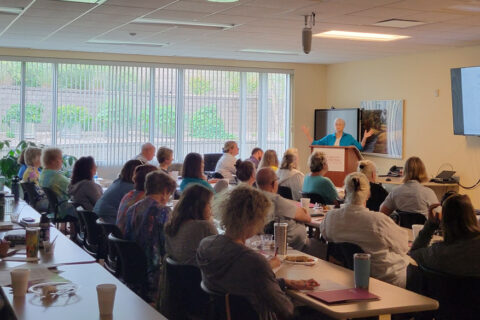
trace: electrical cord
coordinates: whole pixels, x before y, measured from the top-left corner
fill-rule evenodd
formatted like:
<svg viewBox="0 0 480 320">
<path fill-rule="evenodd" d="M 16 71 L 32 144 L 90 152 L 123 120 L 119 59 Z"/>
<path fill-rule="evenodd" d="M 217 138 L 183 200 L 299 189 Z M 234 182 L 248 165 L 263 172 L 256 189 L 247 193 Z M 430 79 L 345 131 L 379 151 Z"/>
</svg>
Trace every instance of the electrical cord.
<svg viewBox="0 0 480 320">
<path fill-rule="evenodd" d="M 476 188 L 480 183 L 480 178 L 474 185 L 469 187 L 465 186 L 464 186 L 459 182 L 458 181 L 458 185 L 464 189 L 470 190 Z"/>
</svg>

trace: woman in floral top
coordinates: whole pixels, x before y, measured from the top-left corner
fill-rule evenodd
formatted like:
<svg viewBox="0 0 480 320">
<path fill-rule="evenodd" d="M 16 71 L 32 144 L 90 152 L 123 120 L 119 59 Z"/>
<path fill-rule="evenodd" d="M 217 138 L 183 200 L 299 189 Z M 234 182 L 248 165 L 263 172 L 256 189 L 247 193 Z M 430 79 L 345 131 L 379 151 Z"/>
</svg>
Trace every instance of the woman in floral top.
<svg viewBox="0 0 480 320">
<path fill-rule="evenodd" d="M 157 170 L 157 167 L 147 164 L 136 167 L 133 178 L 134 184 L 134 189 L 126 194 L 122 199 L 120 203 L 118 212 L 116 220 L 117 225 L 123 234 L 125 234 L 125 227 L 127 210 L 133 205 L 145 197 L 145 183 L 146 175 L 151 172 Z"/>
<path fill-rule="evenodd" d="M 171 210 L 166 205 L 170 197 L 176 189 L 176 182 L 167 174 L 156 171 L 150 173 L 146 176 L 145 191 L 145 199 L 138 202 L 128 209 L 127 213 L 125 233 L 126 239 L 136 242 L 140 247 L 144 249 L 147 260 L 147 274 L 149 282 L 148 297 L 149 301 L 156 301 L 161 262 L 165 253 L 164 242 L 165 244 L 164 225 L 169 219 Z"/>
<path fill-rule="evenodd" d="M 22 177 L 23 182 L 30 182 L 35 183 L 36 190 L 38 195 L 38 199 L 32 199 L 35 204 L 35 209 L 41 212 L 48 210 L 48 200 L 45 194 L 39 185 L 39 179 L 41 162 L 40 159 L 42 151 L 40 148 L 34 147 L 28 147 L 24 153 L 24 160 L 27 167 Z"/>
</svg>

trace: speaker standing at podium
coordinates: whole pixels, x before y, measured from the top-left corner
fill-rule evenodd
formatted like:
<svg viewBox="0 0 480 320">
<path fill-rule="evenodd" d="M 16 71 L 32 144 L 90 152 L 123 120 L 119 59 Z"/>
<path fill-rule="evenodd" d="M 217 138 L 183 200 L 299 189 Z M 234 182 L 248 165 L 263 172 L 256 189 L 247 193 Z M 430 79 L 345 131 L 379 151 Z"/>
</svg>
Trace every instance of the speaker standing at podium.
<svg viewBox="0 0 480 320">
<path fill-rule="evenodd" d="M 350 134 L 344 132 L 345 122 L 342 118 L 336 118 L 334 123 L 335 127 L 335 133 L 330 134 L 318 140 L 314 140 L 311 136 L 309 130 L 306 126 L 302 126 L 303 131 L 309 141 L 311 145 L 317 145 L 340 146 L 354 146 L 361 151 L 365 145 L 367 138 L 373 134 L 373 130 L 365 131 L 362 139 L 361 144 Z"/>
</svg>

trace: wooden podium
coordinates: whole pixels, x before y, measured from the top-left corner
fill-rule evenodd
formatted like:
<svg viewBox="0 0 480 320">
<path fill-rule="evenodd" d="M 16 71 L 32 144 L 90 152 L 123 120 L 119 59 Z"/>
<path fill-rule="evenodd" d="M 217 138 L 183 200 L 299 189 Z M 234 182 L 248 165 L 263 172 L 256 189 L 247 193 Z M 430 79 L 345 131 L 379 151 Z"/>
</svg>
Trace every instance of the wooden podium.
<svg viewBox="0 0 480 320">
<path fill-rule="evenodd" d="M 326 156 L 329 169 L 325 176 L 331 179 L 335 186 L 339 187 L 343 187 L 345 178 L 348 174 L 357 170 L 358 162 L 363 159 L 363 158 L 358 149 L 354 146 L 349 146 L 345 147 L 341 146 L 332 146 L 314 145 L 310 145 L 311 152 L 318 151 L 323 152 Z"/>
</svg>

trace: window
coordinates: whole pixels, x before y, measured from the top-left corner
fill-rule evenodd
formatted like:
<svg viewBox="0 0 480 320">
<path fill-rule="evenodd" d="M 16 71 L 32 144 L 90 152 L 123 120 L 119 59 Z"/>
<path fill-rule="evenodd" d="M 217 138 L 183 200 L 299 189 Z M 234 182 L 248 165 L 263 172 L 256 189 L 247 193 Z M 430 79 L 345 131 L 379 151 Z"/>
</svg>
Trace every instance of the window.
<svg viewBox="0 0 480 320">
<path fill-rule="evenodd" d="M 188 152 L 206 153 L 220 152 L 225 141 L 230 140 L 239 141 L 241 159 L 249 157 L 251 149 L 257 146 L 267 149 L 275 149 L 280 156 L 288 145 L 290 97 L 290 74 L 235 70 L 135 65 L 115 65 L 95 63 L 75 63 L 63 61 L 44 62 L 22 61 L 0 61 L 0 113 L 2 120 L 0 127 L 0 139 L 10 139 L 14 144 L 23 139 L 41 144 L 58 146 L 67 154 L 77 156 L 92 155 L 100 165 L 120 165 L 137 154 L 142 144 L 149 141 L 158 147 L 166 146 L 175 150 L 175 158 L 181 161 Z"/>
</svg>

